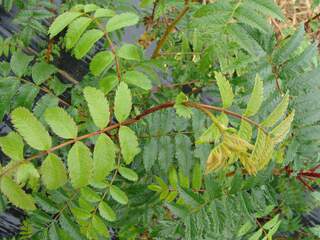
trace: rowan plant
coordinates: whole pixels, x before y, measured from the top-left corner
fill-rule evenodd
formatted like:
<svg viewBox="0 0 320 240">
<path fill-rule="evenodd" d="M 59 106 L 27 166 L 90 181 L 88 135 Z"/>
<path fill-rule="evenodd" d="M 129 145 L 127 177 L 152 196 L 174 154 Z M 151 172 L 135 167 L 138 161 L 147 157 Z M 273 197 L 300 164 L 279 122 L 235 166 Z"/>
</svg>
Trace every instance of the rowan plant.
<svg viewBox="0 0 320 240">
<path fill-rule="evenodd" d="M 320 129 L 319 82 L 320 71 L 317 44 L 308 39 L 303 23 L 295 29 L 289 27 L 283 37 L 276 34 L 272 21 L 286 21 L 279 7 L 271 0 L 232 0 L 200 1 L 142 0 L 138 5 L 129 1 L 73 1 L 65 1 L 59 8 L 46 1 L 30 1 L 38 8 L 16 1 L 19 11 L 16 22 L 23 29 L 11 38 L 1 40 L 3 60 L 1 64 L 0 95 L 0 116 L 10 123 L 11 131 L 0 138 L 1 151 L 9 158 L 0 169 L 0 185 L 3 208 L 14 206 L 25 211 L 26 217 L 21 228 L 19 239 L 142 239 L 279 239 L 285 235 L 289 239 L 317 239 L 320 235 L 320 228 L 303 226 L 302 216 L 319 203 L 320 196 L 316 189 L 318 174 Z M 25 37 L 29 29 L 46 40 L 36 51 L 31 48 L 32 38 Z M 77 61 L 63 69 L 56 64 L 62 54 L 68 54 Z M 87 64 L 87 72 L 78 79 L 67 72 L 76 69 L 82 64 Z M 135 38 L 132 33 L 142 30 L 143 34 Z"/>
</svg>

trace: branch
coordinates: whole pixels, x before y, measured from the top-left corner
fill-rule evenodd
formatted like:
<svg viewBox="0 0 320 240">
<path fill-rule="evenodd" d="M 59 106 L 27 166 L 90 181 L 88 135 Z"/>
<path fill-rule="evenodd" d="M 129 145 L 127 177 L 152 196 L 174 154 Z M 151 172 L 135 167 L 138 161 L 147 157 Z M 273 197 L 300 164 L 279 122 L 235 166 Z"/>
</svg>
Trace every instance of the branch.
<svg viewBox="0 0 320 240">
<path fill-rule="evenodd" d="M 185 5 L 181 12 L 179 14 L 176 18 L 167 28 L 165 32 L 157 44 L 157 45 L 153 53 L 151 58 L 153 58 L 153 59 L 159 56 L 160 51 L 167 39 L 172 30 L 174 29 L 177 24 L 187 12 L 189 9 L 189 2 L 187 1 L 185 1 Z"/>
<path fill-rule="evenodd" d="M 115 57 L 116 69 L 118 80 L 121 81 L 121 71 L 120 66 L 119 59 L 116 53 L 116 50 L 111 39 L 110 38 L 107 32 L 105 31 L 104 30 L 104 34 L 110 46 L 110 48 L 112 52 Z"/>
</svg>

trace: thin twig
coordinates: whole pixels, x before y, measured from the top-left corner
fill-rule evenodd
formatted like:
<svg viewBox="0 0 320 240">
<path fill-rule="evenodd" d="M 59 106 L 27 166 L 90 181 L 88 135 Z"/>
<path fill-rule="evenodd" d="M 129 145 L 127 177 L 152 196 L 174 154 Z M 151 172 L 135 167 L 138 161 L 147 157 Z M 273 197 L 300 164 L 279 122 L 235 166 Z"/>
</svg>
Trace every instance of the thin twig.
<svg viewBox="0 0 320 240">
<path fill-rule="evenodd" d="M 183 17 L 187 12 L 189 9 L 189 1 L 185 1 L 185 5 L 181 12 L 179 14 L 173 22 L 168 26 L 163 35 L 157 44 L 157 45 L 152 55 L 152 58 L 155 58 L 159 56 L 160 51 L 167 39 L 172 30 L 174 29 L 177 24 Z"/>
<path fill-rule="evenodd" d="M 104 34 L 109 44 L 111 50 L 115 58 L 116 68 L 117 76 L 119 81 L 121 81 L 121 72 L 119 59 L 117 55 L 116 50 L 112 41 L 109 36 L 107 32 L 104 32 Z"/>
</svg>

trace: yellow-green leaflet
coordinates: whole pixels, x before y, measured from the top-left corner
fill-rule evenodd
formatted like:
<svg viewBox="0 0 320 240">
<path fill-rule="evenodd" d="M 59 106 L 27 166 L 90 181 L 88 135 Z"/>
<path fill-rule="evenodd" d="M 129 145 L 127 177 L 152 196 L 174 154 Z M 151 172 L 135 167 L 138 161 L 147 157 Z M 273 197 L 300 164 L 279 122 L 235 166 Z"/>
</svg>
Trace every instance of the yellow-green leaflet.
<svg viewBox="0 0 320 240">
<path fill-rule="evenodd" d="M 109 104 L 102 91 L 92 87 L 85 87 L 83 91 L 85 99 L 86 99 L 91 117 L 92 117 L 93 121 L 97 127 L 101 129 L 107 126 L 109 122 L 110 115 L 109 108 Z"/>
<path fill-rule="evenodd" d="M 14 125 L 14 126 L 18 132 L 31 147 L 38 150 L 46 150 L 50 148 L 52 144 L 51 138 L 50 136 L 40 121 L 36 119 L 32 113 L 27 109 L 22 107 L 18 107 L 11 113 L 12 121 Z"/>
</svg>

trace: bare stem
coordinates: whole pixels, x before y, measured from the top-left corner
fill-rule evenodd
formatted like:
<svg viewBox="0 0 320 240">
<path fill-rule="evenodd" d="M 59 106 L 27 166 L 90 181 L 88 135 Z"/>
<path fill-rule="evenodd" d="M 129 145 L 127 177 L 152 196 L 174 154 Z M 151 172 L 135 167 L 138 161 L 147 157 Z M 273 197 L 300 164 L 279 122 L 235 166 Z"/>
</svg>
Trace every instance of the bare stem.
<svg viewBox="0 0 320 240">
<path fill-rule="evenodd" d="M 159 56 L 160 55 L 160 51 L 167 39 L 169 35 L 175 27 L 177 24 L 183 17 L 187 12 L 189 9 L 189 1 L 185 1 L 185 5 L 184 7 L 172 23 L 168 26 L 163 35 L 157 44 L 157 45 L 152 55 L 152 58 L 155 58 Z"/>
</svg>

